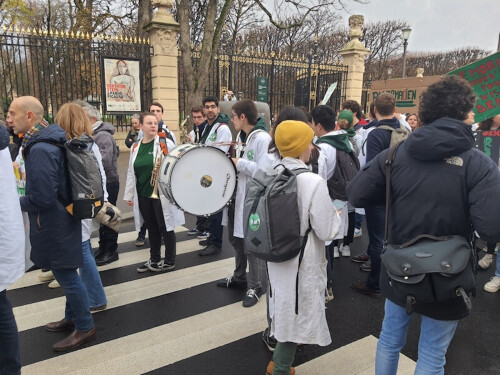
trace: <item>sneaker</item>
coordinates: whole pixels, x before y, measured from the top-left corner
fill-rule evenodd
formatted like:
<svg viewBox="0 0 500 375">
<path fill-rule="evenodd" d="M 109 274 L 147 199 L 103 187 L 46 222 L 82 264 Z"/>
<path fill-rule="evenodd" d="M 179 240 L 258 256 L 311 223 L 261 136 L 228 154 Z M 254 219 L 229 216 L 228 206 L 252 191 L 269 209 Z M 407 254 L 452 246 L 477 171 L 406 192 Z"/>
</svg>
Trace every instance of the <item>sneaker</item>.
<svg viewBox="0 0 500 375">
<path fill-rule="evenodd" d="M 163 267 L 163 271 L 168 272 L 173 271 L 175 268 L 175 264 L 171 264 L 167 263 L 164 262 Z"/>
<path fill-rule="evenodd" d="M 368 261 L 360 265 L 360 269 L 365 272 L 371 272 L 371 260 L 368 260 Z"/>
<path fill-rule="evenodd" d="M 48 286 L 49 288 L 53 289 L 60 288 L 61 286 L 58 281 L 54 279 L 54 280 L 49 283 Z"/>
<path fill-rule="evenodd" d="M 199 235 L 197 234 L 202 233 L 196 228 L 190 230 L 186 233 L 190 236 Z"/>
<path fill-rule="evenodd" d="M 224 279 L 217 282 L 217 286 L 220 287 L 228 288 L 247 289 L 247 285 L 246 281 L 244 282 L 237 281 L 233 279 L 233 276 L 231 276 L 225 279 Z"/>
<path fill-rule="evenodd" d="M 96 312 L 105 310 L 107 308 L 107 304 L 105 304 L 103 305 L 94 307 L 90 307 L 90 311 L 92 312 Z"/>
<path fill-rule="evenodd" d="M 53 271 L 47 270 L 42 270 L 42 272 L 38 277 L 41 282 L 48 282 L 54 280 L 55 278 L 52 272 Z"/>
<path fill-rule="evenodd" d="M 199 257 L 200 256 L 204 256 L 213 255 L 217 254 L 221 252 L 221 248 L 216 246 L 212 244 L 210 244 L 205 248 L 198 252 Z"/>
<path fill-rule="evenodd" d="M 135 242 L 135 246 L 140 247 L 144 245 L 145 243 L 145 237 L 144 237 L 140 235 L 139 235 L 136 240 Z"/>
<path fill-rule="evenodd" d="M 149 265 L 148 266 L 149 270 L 153 272 L 160 272 L 164 271 L 164 261 L 163 259 L 157 262 L 151 261 Z"/>
<path fill-rule="evenodd" d="M 202 232 L 198 234 L 197 233 L 197 238 L 200 239 L 208 239 L 210 235 L 210 233 L 208 232 Z"/>
<path fill-rule="evenodd" d="M 270 332 L 269 328 L 266 328 L 263 333 L 262 335 L 262 339 L 270 352 L 274 352 L 276 347 L 277 341 L 274 337 L 269 335 L 269 331 Z"/>
<path fill-rule="evenodd" d="M 371 288 L 367 286 L 368 285 L 364 282 L 359 281 L 351 283 L 351 288 L 357 292 L 377 298 L 380 298 L 381 296 L 380 290 Z"/>
<path fill-rule="evenodd" d="M 334 248 L 334 258 L 338 258 L 340 257 L 339 250 L 339 249 L 336 245 Z"/>
<path fill-rule="evenodd" d="M 248 289 L 248 290 L 245 297 L 244 298 L 242 303 L 244 308 L 245 307 L 249 307 L 253 306 L 259 301 L 259 297 L 260 297 L 262 293 L 261 294 L 260 288 L 256 288 L 258 289 Z"/>
<path fill-rule="evenodd" d="M 266 369 L 266 375 L 272 375 L 274 371 L 274 362 L 272 361 L 270 361 Z M 289 375 L 295 375 L 295 369 L 294 367 L 290 367 L 290 370 Z"/>
<path fill-rule="evenodd" d="M 342 245 L 340 252 L 343 257 L 350 257 L 351 255 L 351 253 L 349 245 L 344 245 L 343 247 Z"/>
<path fill-rule="evenodd" d="M 357 238 L 362 236 L 362 230 L 361 228 L 357 229 L 359 228 L 355 228 L 354 233 L 354 237 Z"/>
<path fill-rule="evenodd" d="M 330 287 L 325 290 L 325 303 L 327 303 L 332 300 L 334 299 L 333 292 L 331 287 Z"/>
<path fill-rule="evenodd" d="M 364 263 L 370 260 L 370 257 L 366 254 L 368 253 L 363 253 L 359 255 L 351 258 L 352 261 L 358 263 Z"/>
<path fill-rule="evenodd" d="M 485 270 L 489 268 L 493 261 L 493 254 L 486 254 L 483 258 L 479 260 L 478 265 L 479 265 L 481 269 Z"/>
<path fill-rule="evenodd" d="M 201 240 L 200 242 L 199 240 L 199 245 L 202 246 L 206 247 L 206 246 L 210 245 L 209 244 L 208 240 Z"/>
<path fill-rule="evenodd" d="M 491 278 L 489 282 L 484 285 L 484 290 L 488 292 L 494 293 L 500 290 L 500 277 L 496 276 L 495 276 Z"/>
<path fill-rule="evenodd" d="M 149 265 L 152 263 L 151 260 L 149 260 L 137 268 L 137 272 L 141 273 L 149 271 Z"/>
</svg>

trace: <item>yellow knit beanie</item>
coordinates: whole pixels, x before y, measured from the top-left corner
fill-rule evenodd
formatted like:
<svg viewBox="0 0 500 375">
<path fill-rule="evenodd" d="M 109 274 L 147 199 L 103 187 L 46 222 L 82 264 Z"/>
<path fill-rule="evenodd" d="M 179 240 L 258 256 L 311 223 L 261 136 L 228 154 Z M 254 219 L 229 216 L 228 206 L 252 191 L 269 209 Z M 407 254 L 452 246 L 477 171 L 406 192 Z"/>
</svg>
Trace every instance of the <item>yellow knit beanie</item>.
<svg viewBox="0 0 500 375">
<path fill-rule="evenodd" d="M 275 134 L 275 142 L 278 150 L 283 157 L 289 157 L 296 158 L 302 154 L 307 148 L 311 142 L 314 136 L 314 133 L 310 126 L 301 121 L 288 120 L 282 122 L 276 127 Z"/>
</svg>

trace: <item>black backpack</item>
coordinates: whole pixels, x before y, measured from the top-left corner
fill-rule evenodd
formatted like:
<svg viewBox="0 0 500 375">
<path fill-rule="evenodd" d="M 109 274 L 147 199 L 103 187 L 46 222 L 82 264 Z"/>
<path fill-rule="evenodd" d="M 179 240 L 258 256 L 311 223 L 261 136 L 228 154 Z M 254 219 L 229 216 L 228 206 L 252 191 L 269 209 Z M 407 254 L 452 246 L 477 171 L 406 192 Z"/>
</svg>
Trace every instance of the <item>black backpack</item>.
<svg viewBox="0 0 500 375">
<path fill-rule="evenodd" d="M 24 151 L 24 157 L 27 158 L 31 147 L 35 144 L 41 142 L 52 144 L 62 149 L 64 153 L 66 161 L 66 166 L 70 185 L 72 202 L 68 203 L 64 203 L 66 210 L 73 216 L 78 219 L 83 219 L 94 218 L 102 207 L 104 202 L 104 194 L 102 184 L 102 178 L 97 160 L 92 151 L 93 139 L 85 133 L 81 137 L 70 140 L 64 143 L 53 142 L 46 140 L 37 140 L 29 144 Z"/>
<path fill-rule="evenodd" d="M 332 199 L 337 199 L 347 201 L 346 186 L 356 175 L 360 168 L 359 160 L 353 151 L 347 152 L 337 149 L 336 150 L 336 163 L 334 172 L 331 178 L 327 182 L 329 194 Z"/>
</svg>

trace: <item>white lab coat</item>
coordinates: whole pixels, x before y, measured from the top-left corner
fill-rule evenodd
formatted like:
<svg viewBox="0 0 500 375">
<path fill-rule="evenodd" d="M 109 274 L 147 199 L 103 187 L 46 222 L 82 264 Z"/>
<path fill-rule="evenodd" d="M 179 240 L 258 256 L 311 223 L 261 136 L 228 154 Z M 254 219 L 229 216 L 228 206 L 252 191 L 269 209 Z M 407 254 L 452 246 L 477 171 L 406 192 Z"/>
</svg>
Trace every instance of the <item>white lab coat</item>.
<svg viewBox="0 0 500 375">
<path fill-rule="evenodd" d="M 227 154 L 230 147 L 229 143 L 232 141 L 232 134 L 228 124 L 216 122 L 211 129 L 206 140 L 204 144 L 210 146 L 218 148 Z M 203 131 L 203 136 L 208 128 L 208 124 Z M 223 143 L 228 145 L 220 145 Z"/>
<path fill-rule="evenodd" d="M 0 291 L 4 290 L 22 276 L 25 270 L 25 233 L 21 209 L 16 187 L 16 183 L 9 150 L 6 148 L 0 151 L 0 190 L 2 193 L 2 204 L 0 204 Z"/>
<path fill-rule="evenodd" d="M 264 170 L 271 164 L 272 160 L 268 151 L 269 144 L 271 140 L 269 133 L 263 130 L 256 130 L 250 134 L 247 140 L 243 156 L 239 159 L 236 165 L 238 173 L 238 182 L 235 201 L 234 228 L 233 237 L 244 238 L 243 211 L 246 192 L 246 185 L 251 179 L 254 173 L 259 169 Z M 224 224 L 227 221 L 223 220 Z"/>
<path fill-rule="evenodd" d="M 133 212 L 134 210 L 134 219 L 136 231 L 140 231 L 143 221 L 142 217 L 139 210 L 138 197 L 136 189 L 136 179 L 134 169 L 134 164 L 139 148 L 142 143 L 142 139 L 133 145 L 130 152 L 130 158 L 124 195 L 124 201 L 134 201 Z M 177 226 L 184 225 L 185 221 L 184 213 L 181 210 L 167 200 L 159 188 L 158 193 L 160 197 L 167 232 L 168 231 L 173 231 Z M 153 155 L 157 155 L 157 152 L 161 152 L 159 137 L 155 135 L 154 144 Z M 175 148 L 173 142 L 167 138 L 166 140 L 168 152 Z"/>
<path fill-rule="evenodd" d="M 299 272 L 298 299 L 298 314 L 295 313 L 296 291 L 296 279 L 298 267 L 298 255 L 291 260 L 279 263 L 268 262 L 269 279 L 271 291 L 269 301 L 269 313 L 272 320 L 271 327 L 271 334 L 280 342 L 290 342 L 325 346 L 331 344 L 331 339 L 325 315 L 325 290 L 327 286 L 327 276 L 325 252 L 325 241 L 333 240 L 339 229 L 340 219 L 330 199 L 326 183 L 320 176 L 312 173 L 304 173 L 297 176 L 297 190 L 300 219 L 300 233 L 304 236 L 310 222 L 312 229 L 308 236 Z M 288 168 L 293 169 L 307 167 L 300 160 L 286 157 L 281 162 Z"/>
</svg>

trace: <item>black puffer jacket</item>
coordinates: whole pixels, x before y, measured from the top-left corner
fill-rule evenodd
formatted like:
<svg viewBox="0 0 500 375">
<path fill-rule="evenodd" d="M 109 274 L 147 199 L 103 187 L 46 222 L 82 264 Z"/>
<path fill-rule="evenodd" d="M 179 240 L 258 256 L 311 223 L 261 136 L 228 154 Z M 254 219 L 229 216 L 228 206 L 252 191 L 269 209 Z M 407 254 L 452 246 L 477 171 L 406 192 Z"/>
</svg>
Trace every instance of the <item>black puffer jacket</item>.
<svg viewBox="0 0 500 375">
<path fill-rule="evenodd" d="M 500 174 L 496 164 L 484 154 L 474 148 L 474 138 L 470 127 L 461 121 L 449 118 L 442 118 L 417 130 L 398 149 L 393 167 L 391 181 L 391 210 L 390 208 L 388 243 L 401 244 L 423 233 L 440 236 L 449 235 L 469 235 L 471 224 L 485 242 L 500 242 L 500 227 L 498 223 L 500 208 Z M 349 202 L 356 207 L 365 207 L 376 204 L 385 204 L 385 161 L 389 150 L 385 150 L 365 166 L 347 187 Z M 414 311 L 435 319 L 444 320 L 454 320 L 467 316 L 467 310 L 461 297 L 446 303 L 418 304 L 414 305 Z M 405 307 L 405 301 L 397 301 L 389 285 L 386 271 L 382 264 L 380 284 L 382 293 L 393 302 Z"/>
</svg>

